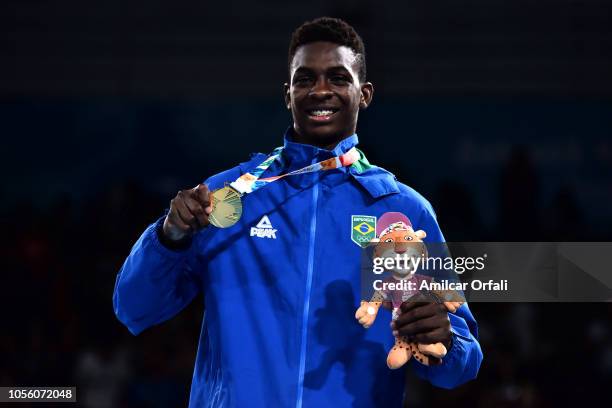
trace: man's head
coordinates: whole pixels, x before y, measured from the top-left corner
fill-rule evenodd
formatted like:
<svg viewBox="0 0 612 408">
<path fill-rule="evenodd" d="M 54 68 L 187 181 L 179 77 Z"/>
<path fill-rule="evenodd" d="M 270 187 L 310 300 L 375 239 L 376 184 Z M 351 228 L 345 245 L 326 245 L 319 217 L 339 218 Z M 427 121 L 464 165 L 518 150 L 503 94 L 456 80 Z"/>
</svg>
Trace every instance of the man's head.
<svg viewBox="0 0 612 408">
<path fill-rule="evenodd" d="M 323 17 L 305 23 L 295 30 L 291 39 L 288 62 L 289 70 L 289 83 L 285 83 L 285 99 L 287 107 L 292 112 L 295 133 L 299 142 L 316 145 L 320 147 L 333 148 L 339 141 L 355 132 L 359 109 L 366 109 L 372 100 L 373 88 L 372 84 L 365 81 L 366 75 L 365 51 L 362 40 L 352 27 L 342 20 L 327 17 Z"/>
</svg>

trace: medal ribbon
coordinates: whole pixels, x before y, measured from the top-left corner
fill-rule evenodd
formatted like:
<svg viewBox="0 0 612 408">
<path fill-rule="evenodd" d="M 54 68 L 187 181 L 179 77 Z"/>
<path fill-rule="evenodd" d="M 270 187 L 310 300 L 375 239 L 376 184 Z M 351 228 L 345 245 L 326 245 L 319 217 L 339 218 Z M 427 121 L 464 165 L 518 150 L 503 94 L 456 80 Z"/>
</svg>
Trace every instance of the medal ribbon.
<svg viewBox="0 0 612 408">
<path fill-rule="evenodd" d="M 283 175 L 264 178 L 259 178 L 281 154 L 283 147 L 278 147 L 259 165 L 250 173 L 246 173 L 241 176 L 229 185 L 242 195 L 250 193 L 270 183 L 289 176 L 329 170 L 349 166 L 359 159 L 359 154 L 356 148 L 352 147 L 349 151 L 339 156 L 333 157 L 317 163 L 312 164 L 297 170 L 292 171 Z"/>
</svg>

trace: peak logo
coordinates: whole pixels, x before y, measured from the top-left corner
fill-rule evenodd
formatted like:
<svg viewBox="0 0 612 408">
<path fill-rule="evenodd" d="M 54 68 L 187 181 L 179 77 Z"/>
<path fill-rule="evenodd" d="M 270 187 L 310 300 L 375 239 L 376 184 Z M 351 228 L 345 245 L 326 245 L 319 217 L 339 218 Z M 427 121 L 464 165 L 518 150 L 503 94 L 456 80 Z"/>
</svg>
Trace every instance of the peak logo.
<svg viewBox="0 0 612 408">
<path fill-rule="evenodd" d="M 251 237 L 255 236 L 259 238 L 267 238 L 276 239 L 276 235 L 277 229 L 274 229 L 267 215 L 264 215 L 259 222 L 256 227 L 251 227 L 250 234 Z"/>
</svg>

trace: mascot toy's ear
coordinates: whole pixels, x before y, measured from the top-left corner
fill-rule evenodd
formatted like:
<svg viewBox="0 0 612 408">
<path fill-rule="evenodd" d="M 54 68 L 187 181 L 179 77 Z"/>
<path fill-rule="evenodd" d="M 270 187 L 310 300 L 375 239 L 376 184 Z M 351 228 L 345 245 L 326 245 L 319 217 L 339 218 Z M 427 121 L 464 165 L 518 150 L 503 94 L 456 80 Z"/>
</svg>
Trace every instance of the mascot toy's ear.
<svg viewBox="0 0 612 408">
<path fill-rule="evenodd" d="M 421 230 L 419 230 L 415 232 L 415 234 L 418 238 L 422 239 L 426 237 L 426 235 L 425 231 Z"/>
</svg>

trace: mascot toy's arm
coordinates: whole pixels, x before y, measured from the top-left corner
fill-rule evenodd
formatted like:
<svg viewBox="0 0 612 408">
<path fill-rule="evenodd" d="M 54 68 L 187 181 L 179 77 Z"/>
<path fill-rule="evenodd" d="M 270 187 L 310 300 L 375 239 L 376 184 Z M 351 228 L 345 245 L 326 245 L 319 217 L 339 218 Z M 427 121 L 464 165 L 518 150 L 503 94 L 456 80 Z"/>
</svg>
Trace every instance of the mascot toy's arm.
<svg viewBox="0 0 612 408">
<path fill-rule="evenodd" d="M 369 302 L 365 301 L 362 301 L 360 306 L 355 313 L 355 317 L 358 321 L 364 328 L 368 328 L 372 325 L 376 318 L 378 311 L 382 304 L 385 299 L 384 294 L 380 291 L 376 291 Z"/>
</svg>

